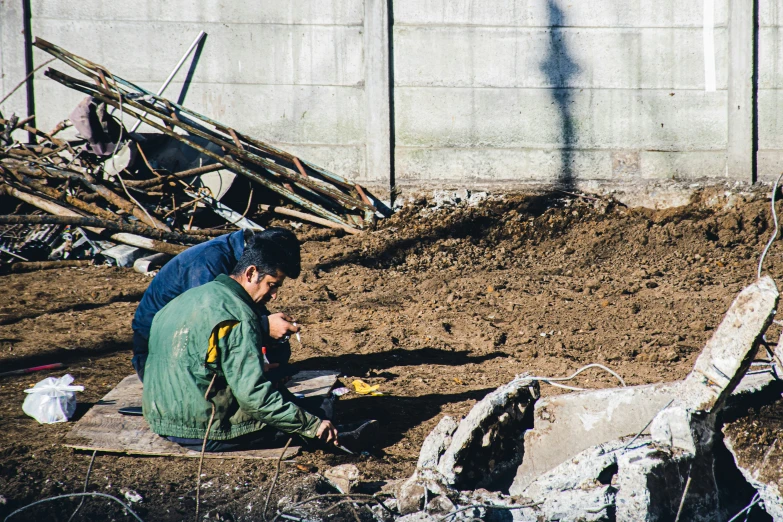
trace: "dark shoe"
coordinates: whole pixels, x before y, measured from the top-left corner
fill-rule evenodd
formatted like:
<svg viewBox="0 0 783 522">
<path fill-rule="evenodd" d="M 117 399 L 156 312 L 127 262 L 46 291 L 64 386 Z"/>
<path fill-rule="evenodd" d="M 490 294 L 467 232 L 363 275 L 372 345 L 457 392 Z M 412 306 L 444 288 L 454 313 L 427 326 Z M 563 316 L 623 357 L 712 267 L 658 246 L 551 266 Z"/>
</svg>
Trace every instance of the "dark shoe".
<svg viewBox="0 0 783 522">
<path fill-rule="evenodd" d="M 369 420 L 347 425 L 341 425 L 337 426 L 339 443 L 351 451 L 358 452 L 372 447 L 373 443 L 376 442 L 379 429 L 379 423 L 375 420 Z"/>
</svg>

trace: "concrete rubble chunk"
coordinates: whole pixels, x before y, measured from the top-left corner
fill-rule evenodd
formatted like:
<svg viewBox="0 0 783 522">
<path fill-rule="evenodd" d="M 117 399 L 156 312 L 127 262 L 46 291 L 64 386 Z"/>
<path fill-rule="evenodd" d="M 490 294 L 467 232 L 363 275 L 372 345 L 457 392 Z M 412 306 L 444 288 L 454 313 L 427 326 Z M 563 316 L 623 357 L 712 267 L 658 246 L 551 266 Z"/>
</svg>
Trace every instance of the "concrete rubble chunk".
<svg viewBox="0 0 783 522">
<path fill-rule="evenodd" d="M 590 448 L 538 477 L 520 493 L 523 498 L 520 503 L 536 504 L 532 510 L 525 510 L 514 516 L 516 520 L 602 521 L 610 519 L 610 513 L 614 508 L 616 490 L 610 482 L 616 471 L 617 461 L 617 450 L 623 446 L 619 440 Z"/>
<path fill-rule="evenodd" d="M 458 424 L 451 416 L 444 416 L 423 442 L 417 466 L 420 469 L 436 469 L 441 456 L 449 446 L 452 440 L 452 434 L 456 431 Z"/>
<path fill-rule="evenodd" d="M 454 504 L 447 496 L 439 495 L 430 500 L 425 507 L 425 511 L 429 513 L 439 514 L 444 515 L 453 511 L 456 509 Z"/>
<path fill-rule="evenodd" d="M 404 515 L 417 512 L 422 509 L 425 495 L 425 487 L 419 481 L 418 477 L 414 472 L 414 475 L 405 481 L 400 487 L 396 495 L 398 502 L 398 509 L 400 513 Z"/>
<path fill-rule="evenodd" d="M 437 470 L 445 483 L 458 489 L 471 489 L 489 484 L 499 476 L 516 468 L 521 460 L 522 440 L 521 436 L 524 430 L 525 413 L 538 395 L 537 383 L 528 379 L 520 378 L 500 387 L 489 394 L 475 405 L 453 433 L 450 443 L 439 460 Z M 430 461 L 431 457 L 424 456 Z"/>
<path fill-rule="evenodd" d="M 352 489 L 357 483 L 361 476 L 358 468 L 352 464 L 344 464 L 330 468 L 324 472 L 324 477 L 342 493 L 350 493 Z"/>
<path fill-rule="evenodd" d="M 719 511 L 718 492 L 713 470 L 714 464 L 710 453 L 702 457 L 678 449 L 647 444 L 624 452 L 619 450 L 617 458 L 617 474 L 613 482 L 616 488 L 615 511 L 617 522 L 647 522 L 673 520 L 683 499 L 689 476 L 691 481 L 683 506 L 680 520 L 703 522 L 725 519 L 725 514 Z"/>
</svg>

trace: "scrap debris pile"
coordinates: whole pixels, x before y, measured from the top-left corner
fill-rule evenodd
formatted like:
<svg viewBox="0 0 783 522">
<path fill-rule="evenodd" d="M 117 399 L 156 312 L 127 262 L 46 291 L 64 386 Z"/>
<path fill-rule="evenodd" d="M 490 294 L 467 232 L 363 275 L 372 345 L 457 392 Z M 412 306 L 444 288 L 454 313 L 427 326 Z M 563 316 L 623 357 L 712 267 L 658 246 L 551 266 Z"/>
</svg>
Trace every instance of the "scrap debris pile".
<svg viewBox="0 0 783 522">
<path fill-rule="evenodd" d="M 86 260 L 99 256 L 110 263 L 128 266 L 136 259 L 153 252 L 174 255 L 190 246 L 234 228 L 262 228 L 246 216 L 258 201 L 267 202 L 256 207 L 262 211 L 355 234 L 390 213 L 387 207 L 362 186 L 148 91 L 96 64 L 38 38 L 35 45 L 89 78 L 89 82 L 50 68 L 45 73 L 50 79 L 88 95 L 61 124 L 48 133 L 27 125 L 34 118 L 0 117 L 0 196 L 19 200 L 15 212 L 0 216 L 0 266 L 29 261 Z M 238 177 L 247 179 L 235 193 L 244 190 L 242 202 L 232 204 L 222 201 Z M 157 132 L 137 133 L 124 127 L 126 121 L 141 121 Z M 57 136 L 72 125 L 78 133 L 78 139 L 64 139 Z M 33 138 L 28 145 L 17 140 L 26 131 Z M 223 225 L 213 226 L 216 214 Z M 19 216 L 20 209 L 35 208 Z"/>
<path fill-rule="evenodd" d="M 739 293 L 711 339 L 707 343 L 689 375 L 682 381 L 608 389 L 592 390 L 540 398 L 539 384 L 549 379 L 522 375 L 483 398 L 462 421 L 444 416 L 423 443 L 416 471 L 410 478 L 394 485 L 394 498 L 384 502 L 387 509 L 396 509 L 405 522 L 493 520 L 544 521 L 580 521 L 747 520 L 750 514 L 783 522 L 783 471 L 765 468 L 772 448 L 755 462 L 737 448 L 737 436 L 725 427 L 748 412 L 747 408 L 781 400 L 782 383 L 783 337 L 776 348 L 767 345 L 765 334 L 775 315 L 779 299 L 778 289 L 770 277 L 763 277 Z M 385 515 L 382 509 L 373 509 L 378 517 Z"/>
</svg>

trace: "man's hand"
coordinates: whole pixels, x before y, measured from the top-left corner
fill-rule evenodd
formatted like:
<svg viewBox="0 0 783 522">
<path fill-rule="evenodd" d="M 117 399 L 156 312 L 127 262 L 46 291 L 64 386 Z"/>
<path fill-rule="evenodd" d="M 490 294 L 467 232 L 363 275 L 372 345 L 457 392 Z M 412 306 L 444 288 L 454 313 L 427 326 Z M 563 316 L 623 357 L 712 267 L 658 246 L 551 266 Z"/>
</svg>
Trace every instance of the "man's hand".
<svg viewBox="0 0 783 522">
<path fill-rule="evenodd" d="M 294 334 L 299 331 L 300 327 L 293 324 L 293 318 L 284 313 L 280 312 L 268 316 L 269 329 L 269 333 L 272 338 L 278 340 L 288 335 Z"/>
<path fill-rule="evenodd" d="M 323 420 L 320 425 L 317 431 L 317 437 L 322 441 L 327 444 L 338 445 L 338 434 L 337 430 L 333 424 L 328 420 Z"/>
</svg>

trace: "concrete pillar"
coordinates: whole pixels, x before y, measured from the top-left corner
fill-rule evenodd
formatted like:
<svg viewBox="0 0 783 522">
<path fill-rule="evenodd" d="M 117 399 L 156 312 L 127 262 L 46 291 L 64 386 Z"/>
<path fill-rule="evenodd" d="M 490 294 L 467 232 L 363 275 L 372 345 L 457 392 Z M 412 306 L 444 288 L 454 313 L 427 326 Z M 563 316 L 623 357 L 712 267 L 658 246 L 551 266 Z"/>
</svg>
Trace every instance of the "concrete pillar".
<svg viewBox="0 0 783 522">
<path fill-rule="evenodd" d="M 0 100 L 25 77 L 24 33 L 23 8 L 22 0 L 0 0 Z M 15 112 L 20 118 L 27 116 L 27 104 L 25 87 L 23 86 L 12 96 L 1 105 L 0 110 L 6 118 Z"/>
<path fill-rule="evenodd" d="M 366 146 L 365 153 L 367 180 L 385 188 L 390 185 L 390 128 L 389 105 L 389 70 L 387 0 L 365 0 L 364 15 L 364 46 L 365 76 L 365 90 Z"/>
<path fill-rule="evenodd" d="M 729 0 L 729 28 L 728 113 L 727 174 L 729 178 L 750 182 L 752 180 L 752 148 L 753 130 L 752 126 L 753 64 L 753 46 L 754 0 Z"/>
</svg>

